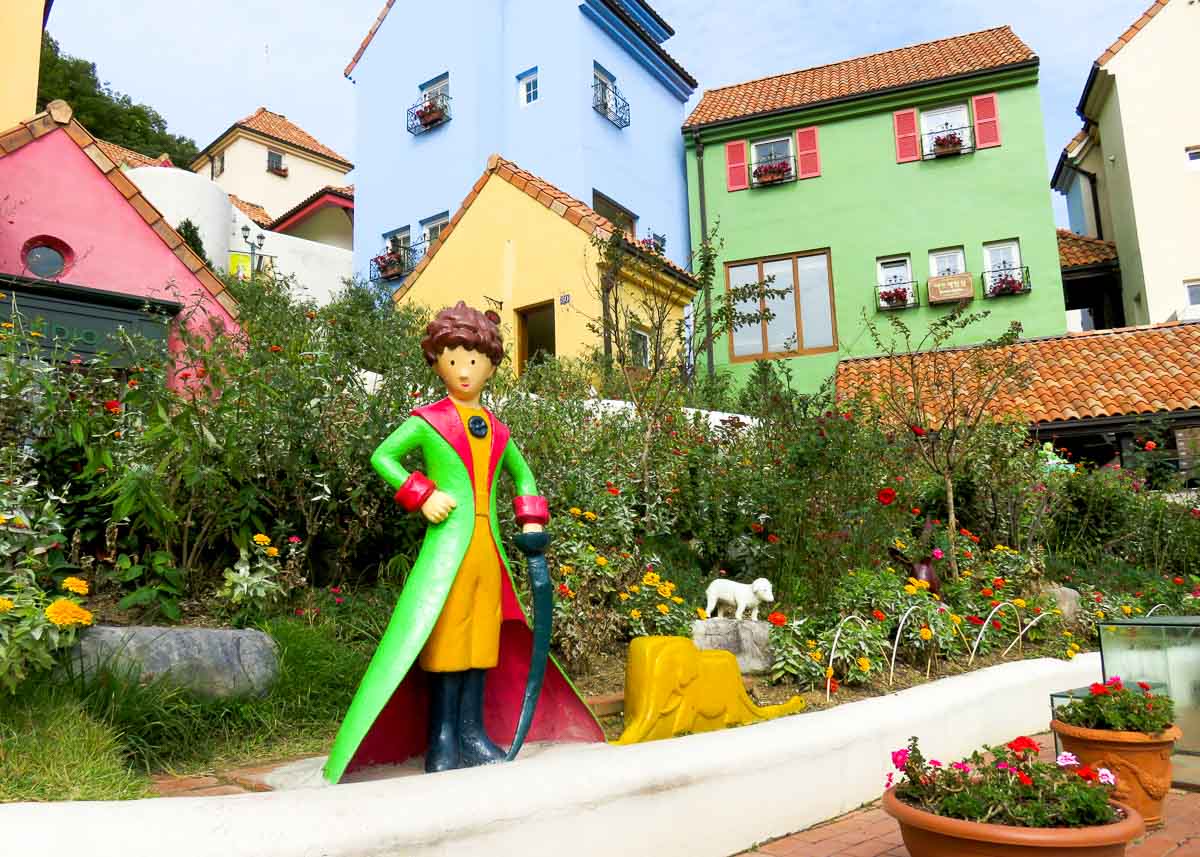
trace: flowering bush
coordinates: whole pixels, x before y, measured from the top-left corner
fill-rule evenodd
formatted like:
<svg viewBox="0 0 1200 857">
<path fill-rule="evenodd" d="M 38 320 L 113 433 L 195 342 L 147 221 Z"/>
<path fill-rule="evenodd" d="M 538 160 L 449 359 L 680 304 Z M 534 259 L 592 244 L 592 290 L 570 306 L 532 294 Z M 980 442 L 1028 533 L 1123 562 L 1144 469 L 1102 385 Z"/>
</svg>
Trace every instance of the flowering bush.
<svg viewBox="0 0 1200 857">
<path fill-rule="evenodd" d="M 648 565 L 638 583 L 631 584 L 618 593 L 619 608 L 627 618 L 627 623 L 631 636 L 645 636 L 658 635 L 691 637 L 690 631 L 693 620 L 709 618 L 702 608 L 687 606 L 684 598 L 676 593 L 677 585 L 661 576 Z"/>
<path fill-rule="evenodd" d="M 924 757 L 914 736 L 906 747 L 892 752 L 892 761 L 900 778 L 889 772 L 886 787 L 894 787 L 896 797 L 915 808 L 944 817 L 984 823 L 1026 827 L 1082 827 L 1111 823 L 1118 818 L 1110 800 L 1115 778 L 1111 771 L 1083 766 L 1069 753 L 1061 754 L 1055 763 L 1037 761 L 1038 744 L 1024 735 L 1007 744 L 976 751 L 967 759 L 947 764 Z"/>
<path fill-rule="evenodd" d="M 304 553 L 302 540 L 295 536 L 289 538 L 286 546 L 287 556 L 282 562 L 280 549 L 271 544 L 270 536 L 260 533 L 253 536 L 250 549 L 242 548 L 235 566 L 224 571 L 224 583 L 217 593 L 217 597 L 227 602 L 232 611 L 234 621 L 240 623 L 265 615 L 269 607 L 284 600 L 297 588 L 306 582 L 300 571 Z"/>
<path fill-rule="evenodd" d="M 1148 734 L 1159 734 L 1174 722 L 1173 700 L 1169 696 L 1152 694 L 1150 684 L 1138 681 L 1136 690 L 1126 687 L 1119 676 L 1113 676 L 1104 683 L 1092 683 L 1088 697 L 1074 700 L 1055 711 L 1056 719 L 1071 725 L 1093 729 L 1140 732 Z"/>
</svg>

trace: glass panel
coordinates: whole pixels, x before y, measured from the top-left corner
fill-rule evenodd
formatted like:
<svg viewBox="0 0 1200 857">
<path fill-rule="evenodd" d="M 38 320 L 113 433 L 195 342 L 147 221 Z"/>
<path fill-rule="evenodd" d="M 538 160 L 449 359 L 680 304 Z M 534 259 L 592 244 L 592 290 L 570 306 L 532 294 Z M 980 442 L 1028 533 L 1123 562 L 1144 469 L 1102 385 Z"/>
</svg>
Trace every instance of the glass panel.
<svg viewBox="0 0 1200 857">
<path fill-rule="evenodd" d="M 754 144 L 754 164 L 770 163 L 790 158 L 790 138 L 781 138 L 781 139 Z"/>
<path fill-rule="evenodd" d="M 945 133 L 952 130 L 957 132 L 960 139 L 965 143 L 969 143 L 968 132 L 969 120 L 966 104 L 922 112 L 921 116 L 924 146 L 924 151 L 928 153 L 933 151 L 934 140 Z"/>
<path fill-rule="evenodd" d="M 941 276 L 965 273 L 965 264 L 962 248 L 956 248 L 949 250 L 930 252 L 930 276 Z"/>
<path fill-rule="evenodd" d="M 989 269 L 1002 269 L 1019 267 L 1019 257 L 1017 251 L 1017 245 L 1013 243 L 1004 243 L 1006 244 L 989 245 L 985 249 Z"/>
<path fill-rule="evenodd" d="M 763 352 L 761 325 L 756 323 L 736 329 L 733 333 L 733 352 L 735 356 L 757 355 Z M 732 289 L 758 282 L 757 264 L 750 264 L 730 268 L 729 273 L 729 284 Z M 757 298 L 735 303 L 735 310 L 739 313 L 759 313 L 759 302 Z"/>
<path fill-rule="evenodd" d="M 1195 306 L 1200 304 L 1200 282 L 1187 284 L 1189 300 L 1189 304 Z"/>
<path fill-rule="evenodd" d="M 40 278 L 51 278 L 61 274 L 65 266 L 65 261 L 63 255 L 53 248 L 45 245 L 41 245 L 31 248 L 26 254 L 26 267 L 36 276 Z"/>
<path fill-rule="evenodd" d="M 909 264 L 907 259 L 883 261 L 879 263 L 879 285 L 905 283 L 911 281 L 911 277 L 909 273 Z"/>
<path fill-rule="evenodd" d="M 798 258 L 798 263 L 801 319 L 802 325 L 802 345 L 805 350 L 834 346 L 833 311 L 830 300 L 828 257 L 824 254 Z"/>
<path fill-rule="evenodd" d="M 776 353 L 795 350 L 799 347 L 795 314 L 796 310 L 792 259 L 787 259 L 763 263 L 763 279 L 774 278 L 769 287 L 773 289 L 787 289 L 786 295 L 767 299 L 766 306 L 773 316 L 767 323 L 767 350 L 772 353 Z"/>
</svg>

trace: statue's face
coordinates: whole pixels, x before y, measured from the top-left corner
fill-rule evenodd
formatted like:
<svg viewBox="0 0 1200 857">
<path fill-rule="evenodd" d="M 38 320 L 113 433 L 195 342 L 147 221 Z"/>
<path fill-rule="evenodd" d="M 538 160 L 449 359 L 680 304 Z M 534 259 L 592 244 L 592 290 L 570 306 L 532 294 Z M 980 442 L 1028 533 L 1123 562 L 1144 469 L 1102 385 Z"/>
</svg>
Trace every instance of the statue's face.
<svg viewBox="0 0 1200 857">
<path fill-rule="evenodd" d="M 487 382 L 493 375 L 496 368 L 489 357 L 485 354 L 459 346 L 443 350 L 435 363 L 434 368 L 445 384 L 449 394 L 457 400 L 469 402 L 477 400 Z"/>
</svg>

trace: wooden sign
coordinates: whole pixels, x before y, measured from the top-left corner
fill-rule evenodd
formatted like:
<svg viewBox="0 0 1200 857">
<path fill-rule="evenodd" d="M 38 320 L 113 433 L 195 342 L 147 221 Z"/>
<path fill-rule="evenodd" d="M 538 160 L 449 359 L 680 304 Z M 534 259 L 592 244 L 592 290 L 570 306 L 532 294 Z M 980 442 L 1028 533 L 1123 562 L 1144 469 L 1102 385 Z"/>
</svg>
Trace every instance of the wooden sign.
<svg viewBox="0 0 1200 857">
<path fill-rule="evenodd" d="M 935 304 L 971 300 L 974 296 L 974 283 L 972 275 L 968 273 L 930 277 L 927 282 L 929 304 Z"/>
</svg>

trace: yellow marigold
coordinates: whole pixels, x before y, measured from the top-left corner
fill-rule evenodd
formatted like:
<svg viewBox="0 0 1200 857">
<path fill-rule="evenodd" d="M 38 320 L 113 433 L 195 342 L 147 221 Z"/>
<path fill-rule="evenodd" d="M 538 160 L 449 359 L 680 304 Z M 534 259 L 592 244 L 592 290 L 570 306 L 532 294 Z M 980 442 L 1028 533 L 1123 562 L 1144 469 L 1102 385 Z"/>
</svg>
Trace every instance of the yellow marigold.
<svg viewBox="0 0 1200 857">
<path fill-rule="evenodd" d="M 582 514 L 582 510 L 578 507 L 572 507 L 567 511 L 573 516 L 577 517 Z"/>
<path fill-rule="evenodd" d="M 918 591 L 916 586 L 909 584 L 904 587 L 904 592 L 910 595 L 915 595 Z"/>
<path fill-rule="evenodd" d="M 969 570 L 963 570 L 960 572 L 962 577 L 972 577 L 974 573 Z"/>
<path fill-rule="evenodd" d="M 907 583 L 913 586 L 920 586 L 919 581 L 914 577 L 907 577 Z"/>
<path fill-rule="evenodd" d="M 271 541 L 270 537 L 262 533 L 253 535 L 253 540 L 257 545 L 264 546 L 269 545 Z"/>
<path fill-rule="evenodd" d="M 88 594 L 89 590 L 88 582 L 78 577 L 71 576 L 64 579 L 61 584 L 62 588 L 75 594 L 83 596 Z"/>
<path fill-rule="evenodd" d="M 1065 630 L 1062 632 L 1062 636 L 1069 639 L 1073 637 L 1073 633 L 1069 630 Z"/>
<path fill-rule="evenodd" d="M 279 551 L 277 547 L 272 546 L 268 546 L 265 551 L 265 554 L 269 557 L 276 557 L 279 555 Z"/>
<path fill-rule="evenodd" d="M 1094 612 L 1096 617 L 1101 619 L 1105 618 L 1105 615 L 1103 611 L 1098 610 Z"/>
<path fill-rule="evenodd" d="M 820 651 L 814 650 L 809 652 L 810 658 L 819 664 L 823 659 L 823 655 Z"/>
<path fill-rule="evenodd" d="M 940 596 L 936 593 L 930 593 L 932 598 L 935 600 L 940 601 L 942 600 Z"/>
<path fill-rule="evenodd" d="M 817 644 L 815 640 L 810 639 L 806 641 L 806 645 L 810 648 L 815 648 Z"/>
<path fill-rule="evenodd" d="M 702 620 L 706 620 L 708 617 L 707 611 L 703 608 L 697 607 L 696 612 L 697 617 Z"/>
<path fill-rule="evenodd" d="M 597 520 L 599 516 L 594 512 L 588 511 L 582 516 L 587 520 L 593 522 Z"/>
<path fill-rule="evenodd" d="M 625 592 L 619 593 L 619 597 L 621 601 L 627 601 L 630 597 L 629 593 Z"/>
<path fill-rule="evenodd" d="M 1072 642 L 1069 646 L 1070 649 L 1077 652 L 1081 649 L 1080 644 Z"/>
<path fill-rule="evenodd" d="M 950 614 L 950 620 L 956 625 L 960 625 L 962 621 L 962 617 L 956 614 Z"/>
<path fill-rule="evenodd" d="M 860 657 L 857 659 L 857 663 L 860 669 L 864 672 L 869 672 L 871 667 L 871 663 L 869 659 L 865 657 Z"/>
<path fill-rule="evenodd" d="M 1076 654 L 1075 650 L 1069 649 L 1065 652 L 1065 657 L 1069 660 L 1074 658 Z"/>
<path fill-rule="evenodd" d="M 41 338 L 45 335 L 38 331 L 30 331 L 29 336 L 36 338 Z"/>
<path fill-rule="evenodd" d="M 683 604 L 683 599 L 678 596 L 673 596 L 671 599 L 672 602 L 676 604 Z"/>
<path fill-rule="evenodd" d="M 0 613 L 4 613 L 12 610 L 15 605 L 13 601 L 6 597 L 0 597 Z"/>
<path fill-rule="evenodd" d="M 832 667 L 827 667 L 825 671 L 825 677 L 828 679 L 832 678 L 834 674 Z"/>
<path fill-rule="evenodd" d="M 642 578 L 642 583 L 647 586 L 658 586 L 660 583 L 660 579 L 659 575 L 651 571 L 647 571 Z"/>
<path fill-rule="evenodd" d="M 641 618 L 641 612 L 638 608 L 630 611 L 630 617 L 636 620 Z"/>
<path fill-rule="evenodd" d="M 1014 598 L 1012 601 L 1013 605 L 1019 608 L 1024 608 L 1028 605 L 1025 600 L 1021 598 Z"/>
<path fill-rule="evenodd" d="M 570 574 L 574 571 L 573 566 L 567 565 L 561 565 L 560 568 L 560 573 L 565 576 Z"/>
<path fill-rule="evenodd" d="M 661 597 L 666 598 L 671 597 L 672 589 L 671 587 L 664 584 L 660 584 L 657 588 L 657 592 Z"/>
<path fill-rule="evenodd" d="M 47 619 L 60 628 L 78 625 L 92 625 L 92 614 L 75 602 L 65 598 L 60 598 L 51 603 L 44 611 Z"/>
<path fill-rule="evenodd" d="M 596 557 L 595 561 L 597 565 L 602 567 L 608 565 L 608 560 L 604 556 L 600 555 Z"/>
<path fill-rule="evenodd" d="M 628 588 L 629 592 L 633 593 L 637 593 L 640 591 L 640 587 L 636 585 L 630 585 Z"/>
<path fill-rule="evenodd" d="M 924 627 L 919 630 L 919 636 L 923 641 L 927 641 L 931 639 L 934 633 L 928 627 Z"/>
<path fill-rule="evenodd" d="M 656 608 L 660 613 L 664 615 L 668 613 L 670 609 L 668 605 L 663 603 L 659 603 Z"/>
<path fill-rule="evenodd" d="M 1131 615 L 1133 611 L 1131 606 L 1126 605 L 1122 605 L 1121 608 L 1122 612 L 1127 616 Z"/>
<path fill-rule="evenodd" d="M 902 550 L 906 549 L 906 544 L 897 538 L 894 543 L 898 549 Z"/>
<path fill-rule="evenodd" d="M 1062 615 L 1062 610 L 1057 608 L 1053 608 L 1051 612 L 1055 615 Z"/>
<path fill-rule="evenodd" d="M 0 515 L 0 526 L 5 526 L 8 522 L 8 518 L 2 515 Z"/>
</svg>

